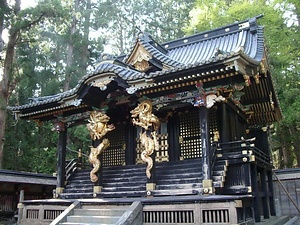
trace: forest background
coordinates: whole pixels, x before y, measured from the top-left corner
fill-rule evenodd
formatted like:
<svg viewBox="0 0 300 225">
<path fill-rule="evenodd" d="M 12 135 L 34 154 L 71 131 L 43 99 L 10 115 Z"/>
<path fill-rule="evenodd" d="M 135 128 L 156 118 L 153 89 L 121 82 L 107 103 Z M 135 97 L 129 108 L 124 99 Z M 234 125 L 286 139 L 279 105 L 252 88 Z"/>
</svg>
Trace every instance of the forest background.
<svg viewBox="0 0 300 225">
<path fill-rule="evenodd" d="M 115 55 L 126 53 L 140 31 L 149 32 L 154 39 L 161 43 L 166 41 L 229 24 L 262 14 L 265 16 L 257 21 L 265 27 L 265 39 L 268 50 L 272 73 L 284 119 L 275 125 L 270 137 L 270 146 L 273 153 L 275 168 L 300 167 L 300 97 L 299 93 L 300 85 L 300 0 L 176 0 L 38 0 L 30 7 L 23 7 L 24 3 L 35 2 L 32 0 L 0 0 L 0 169 L 5 169 L 53 174 L 56 169 L 57 139 L 57 133 L 51 131 L 52 123 L 39 126 L 32 121 L 14 120 L 12 113 L 6 110 L 8 105 L 19 105 L 27 103 L 29 98 L 56 94 L 73 88 L 79 79 L 89 71 L 93 70 L 93 66 L 101 54 L 106 52 Z M 77 157 L 71 152 L 80 149 L 87 155 L 89 150 L 90 140 L 87 130 L 84 126 L 77 126 L 68 131 L 68 157 Z"/>
</svg>

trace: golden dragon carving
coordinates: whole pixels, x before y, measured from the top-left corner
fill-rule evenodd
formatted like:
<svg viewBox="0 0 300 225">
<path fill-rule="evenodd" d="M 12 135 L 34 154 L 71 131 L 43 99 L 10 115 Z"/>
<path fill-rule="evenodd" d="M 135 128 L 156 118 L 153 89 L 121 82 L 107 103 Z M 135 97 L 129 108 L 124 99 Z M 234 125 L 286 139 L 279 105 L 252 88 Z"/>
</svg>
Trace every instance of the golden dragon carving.
<svg viewBox="0 0 300 225">
<path fill-rule="evenodd" d="M 109 124 L 107 124 L 110 119 L 110 117 L 103 113 L 102 112 L 92 111 L 90 115 L 90 119 L 88 121 L 87 127 L 90 133 L 91 138 L 94 140 L 99 140 L 110 131 L 114 130 L 115 128 L 113 124 L 107 125 Z M 96 174 L 99 170 L 101 163 L 99 159 L 98 158 L 101 153 L 107 148 L 108 148 L 110 144 L 109 140 L 105 138 L 102 141 L 95 149 L 95 147 L 91 147 L 91 151 L 89 157 L 89 161 L 93 166 L 93 168 L 90 173 L 90 177 L 92 182 L 97 182 L 98 178 Z"/>
<path fill-rule="evenodd" d="M 110 117 L 105 114 L 101 112 L 96 111 L 92 111 L 90 115 L 90 119 L 88 121 L 87 127 L 93 140 L 99 139 L 103 137 L 106 133 L 115 129 L 114 125 L 113 124 L 109 125 L 107 124 L 110 119 Z"/>
<path fill-rule="evenodd" d="M 159 149 L 159 144 L 157 138 L 157 130 L 158 130 L 160 126 L 160 122 L 158 118 L 153 114 L 152 113 L 152 102 L 147 100 L 138 105 L 135 109 L 131 110 L 131 114 L 133 124 L 142 127 L 145 131 L 141 131 L 140 138 L 141 143 L 145 150 L 143 150 L 141 154 L 141 158 L 143 161 L 147 163 L 146 174 L 149 180 L 151 178 L 151 174 L 150 170 L 152 169 L 153 165 L 153 161 L 151 157 L 154 151 Z M 146 134 L 150 129 L 151 131 L 150 135 Z"/>
<path fill-rule="evenodd" d="M 91 151 L 89 157 L 89 162 L 93 165 L 93 169 L 90 172 L 90 179 L 92 182 L 96 182 L 98 181 L 98 177 L 96 174 L 98 171 L 101 165 L 101 163 L 98 157 L 105 149 L 109 147 L 110 143 L 108 139 L 105 138 L 96 148 L 92 147 L 91 146 Z"/>
</svg>

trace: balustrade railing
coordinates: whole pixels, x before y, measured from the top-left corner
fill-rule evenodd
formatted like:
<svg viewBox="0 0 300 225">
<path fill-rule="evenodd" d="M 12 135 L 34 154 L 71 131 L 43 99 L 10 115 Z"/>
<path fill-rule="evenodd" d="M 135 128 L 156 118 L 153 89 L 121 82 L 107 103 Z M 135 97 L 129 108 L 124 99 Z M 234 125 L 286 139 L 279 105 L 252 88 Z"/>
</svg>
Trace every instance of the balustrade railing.
<svg viewBox="0 0 300 225">
<path fill-rule="evenodd" d="M 83 155 L 86 159 L 89 156 L 81 152 L 81 150 L 77 151 L 73 150 L 68 147 L 67 146 L 67 150 L 72 153 L 75 153 L 79 156 L 76 158 L 72 159 L 69 161 L 67 161 L 65 169 L 66 173 L 66 180 L 68 180 L 76 170 L 80 167 L 82 167 L 85 161 L 84 159 L 83 161 Z"/>
<path fill-rule="evenodd" d="M 255 148 L 254 140 L 255 142 L 255 138 L 251 138 L 253 139 L 243 139 L 241 140 L 224 143 L 220 143 L 219 146 L 221 150 L 222 154 L 233 154 L 238 153 L 246 155 L 253 155 L 260 160 L 266 163 L 270 163 L 271 159 L 269 155 L 264 152 L 260 149 L 256 147 Z"/>
</svg>

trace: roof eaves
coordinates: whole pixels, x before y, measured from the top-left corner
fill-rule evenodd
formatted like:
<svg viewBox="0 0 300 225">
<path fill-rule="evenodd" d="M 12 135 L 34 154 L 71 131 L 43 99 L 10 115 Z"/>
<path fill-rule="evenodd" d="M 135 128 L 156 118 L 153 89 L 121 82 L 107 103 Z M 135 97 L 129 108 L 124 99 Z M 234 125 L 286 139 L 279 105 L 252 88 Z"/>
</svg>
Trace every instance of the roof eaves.
<svg viewBox="0 0 300 225">
<path fill-rule="evenodd" d="M 7 109 L 8 109 L 15 112 L 15 111 L 24 110 L 33 107 L 37 107 L 43 105 L 49 104 L 62 101 L 65 99 L 68 99 L 76 96 L 77 93 L 81 86 L 94 76 L 103 73 L 105 77 L 109 72 L 113 73 L 117 75 L 126 82 L 126 81 L 141 78 L 145 75 L 144 74 L 130 69 L 112 64 L 106 63 L 102 63 L 104 64 L 100 64 L 98 68 L 93 72 L 84 76 L 74 88 L 56 95 L 37 98 L 32 98 L 32 102 L 19 106 L 8 106 Z"/>
</svg>

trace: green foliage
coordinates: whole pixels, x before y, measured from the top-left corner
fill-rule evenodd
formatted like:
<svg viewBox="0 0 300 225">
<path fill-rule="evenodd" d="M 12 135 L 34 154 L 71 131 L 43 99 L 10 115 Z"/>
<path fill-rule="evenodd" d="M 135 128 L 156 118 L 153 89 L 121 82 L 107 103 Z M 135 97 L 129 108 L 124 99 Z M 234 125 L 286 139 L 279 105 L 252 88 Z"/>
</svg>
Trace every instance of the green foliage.
<svg viewBox="0 0 300 225">
<path fill-rule="evenodd" d="M 78 152 L 80 148 L 84 154 L 87 155 L 89 154 L 90 148 L 90 147 L 92 143 L 89 132 L 88 131 L 85 124 L 80 126 L 76 126 L 69 129 L 68 130 L 68 147 L 73 151 L 74 151 Z M 77 154 L 69 151 L 68 153 L 68 157 L 69 159 L 76 158 L 77 156 Z M 86 156 L 85 159 L 86 160 L 87 160 Z"/>
<path fill-rule="evenodd" d="M 300 43 L 299 28 L 300 23 L 299 18 L 300 2 L 293 0 L 280 0 L 276 1 L 254 0 L 253 1 L 239 0 L 228 1 L 224 0 L 207 1 L 203 0 L 197 0 L 195 6 L 191 11 L 191 20 L 189 25 L 185 29 L 189 34 L 214 28 L 245 19 L 254 17 L 260 14 L 264 14 L 263 18 L 259 19 L 259 23 L 265 26 L 265 39 L 268 50 L 269 61 L 279 98 L 284 119 L 276 125 L 275 132 L 272 139 L 273 147 L 274 151 L 278 151 L 279 159 L 279 167 L 285 167 L 300 166 L 300 125 L 300 99 L 299 95 L 300 79 L 299 73 L 300 57 L 300 47 L 295 43 Z"/>
<path fill-rule="evenodd" d="M 162 42 L 172 39 L 182 37 L 184 33 L 181 28 L 186 25 L 189 18 L 188 13 L 194 1 L 188 0 L 173 1 L 169 0 L 164 1 L 156 0 L 146 0 L 128 1 L 124 0 L 120 1 L 110 0 L 98 0 L 94 7 L 98 9 L 94 11 L 94 15 L 93 28 L 98 31 L 104 33 L 103 37 L 105 38 L 106 43 L 110 45 L 114 54 L 126 53 L 131 46 L 133 41 L 137 36 L 140 31 L 145 31 L 150 33 L 157 41 Z"/>
<path fill-rule="evenodd" d="M 7 123 L 7 130 L 6 135 L 5 150 L 3 167 L 6 169 L 21 171 L 27 171 L 31 172 L 51 174 L 56 171 L 56 166 L 57 142 L 58 136 L 55 132 L 51 132 L 50 126 L 46 124 L 40 127 L 33 123 L 28 121 L 20 120 L 16 123 L 10 116 Z"/>
</svg>

